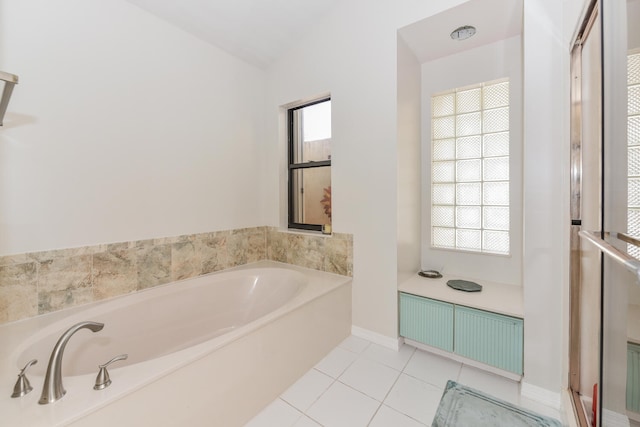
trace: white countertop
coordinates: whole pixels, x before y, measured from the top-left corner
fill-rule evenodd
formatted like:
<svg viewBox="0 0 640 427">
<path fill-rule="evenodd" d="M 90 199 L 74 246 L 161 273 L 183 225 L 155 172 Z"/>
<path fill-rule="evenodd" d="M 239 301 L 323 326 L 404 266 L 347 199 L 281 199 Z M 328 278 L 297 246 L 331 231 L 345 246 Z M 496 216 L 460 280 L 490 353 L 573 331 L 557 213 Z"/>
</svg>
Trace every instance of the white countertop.
<svg viewBox="0 0 640 427">
<path fill-rule="evenodd" d="M 524 318 L 523 297 L 523 291 L 521 286 L 497 283 L 483 280 L 478 280 L 448 275 L 444 275 L 439 279 L 433 279 L 421 277 L 417 273 L 399 283 L 398 290 L 402 292 L 483 310 L 519 318 Z M 482 285 L 483 289 L 479 292 L 467 292 L 455 290 L 446 285 L 447 281 L 452 279 L 469 280 Z"/>
</svg>

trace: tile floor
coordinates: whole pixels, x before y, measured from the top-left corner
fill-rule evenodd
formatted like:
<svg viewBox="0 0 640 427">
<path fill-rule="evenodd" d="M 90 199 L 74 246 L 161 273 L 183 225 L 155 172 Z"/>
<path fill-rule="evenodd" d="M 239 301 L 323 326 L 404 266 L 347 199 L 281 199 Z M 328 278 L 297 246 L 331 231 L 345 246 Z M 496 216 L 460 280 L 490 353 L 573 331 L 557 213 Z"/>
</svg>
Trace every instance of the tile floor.
<svg viewBox="0 0 640 427">
<path fill-rule="evenodd" d="M 448 378 L 510 402 L 548 416 L 561 420 L 560 413 L 556 410 L 521 397 L 518 383 L 448 359 L 405 345 L 397 352 L 351 335 L 245 426 L 250 427 L 411 427 L 430 426 Z"/>
</svg>

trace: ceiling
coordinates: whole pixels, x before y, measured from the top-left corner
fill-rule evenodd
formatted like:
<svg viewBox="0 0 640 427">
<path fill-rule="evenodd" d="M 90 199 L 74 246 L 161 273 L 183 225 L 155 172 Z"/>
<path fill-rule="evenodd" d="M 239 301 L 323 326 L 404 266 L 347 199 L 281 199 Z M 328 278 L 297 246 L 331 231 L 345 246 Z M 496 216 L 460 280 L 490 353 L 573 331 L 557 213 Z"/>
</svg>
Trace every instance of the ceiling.
<svg viewBox="0 0 640 427">
<path fill-rule="evenodd" d="M 518 35 L 522 33 L 522 27 L 523 5 L 522 0 L 471 0 L 458 6 L 405 27 L 399 30 L 400 35 L 414 53 L 420 63 L 424 63 L 439 58 L 474 48 Z M 460 41 L 451 39 L 450 35 L 453 30 L 464 25 L 472 25 L 478 30 L 474 36 L 466 40 Z"/>
<path fill-rule="evenodd" d="M 338 4 L 340 0 L 157 0 L 127 0 L 127 1 L 240 58 L 259 67 L 264 68 L 271 64 L 296 43 L 307 30 L 334 6 Z"/>
<path fill-rule="evenodd" d="M 339 0 L 126 0 L 131 3 L 229 53 L 261 68 L 266 68 L 292 47 L 324 15 L 332 8 L 339 4 Z M 522 0 L 470 0 L 460 5 L 401 29 L 399 33 L 416 55 L 421 63 L 520 34 L 522 29 Z M 462 25 L 474 25 L 477 29 L 476 36 L 464 41 L 453 41 L 449 35 L 451 31 Z"/>
</svg>

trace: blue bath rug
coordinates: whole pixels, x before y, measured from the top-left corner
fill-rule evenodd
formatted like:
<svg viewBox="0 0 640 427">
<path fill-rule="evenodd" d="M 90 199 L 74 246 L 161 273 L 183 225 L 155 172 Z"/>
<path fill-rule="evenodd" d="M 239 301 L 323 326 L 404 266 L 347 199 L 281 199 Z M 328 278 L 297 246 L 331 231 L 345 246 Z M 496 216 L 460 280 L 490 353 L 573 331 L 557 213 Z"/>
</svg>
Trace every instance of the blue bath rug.
<svg viewBox="0 0 640 427">
<path fill-rule="evenodd" d="M 561 423 L 552 418 L 537 414 L 473 389 L 449 380 L 447 384 L 439 405 L 434 419 L 431 427 L 562 427 Z"/>
</svg>

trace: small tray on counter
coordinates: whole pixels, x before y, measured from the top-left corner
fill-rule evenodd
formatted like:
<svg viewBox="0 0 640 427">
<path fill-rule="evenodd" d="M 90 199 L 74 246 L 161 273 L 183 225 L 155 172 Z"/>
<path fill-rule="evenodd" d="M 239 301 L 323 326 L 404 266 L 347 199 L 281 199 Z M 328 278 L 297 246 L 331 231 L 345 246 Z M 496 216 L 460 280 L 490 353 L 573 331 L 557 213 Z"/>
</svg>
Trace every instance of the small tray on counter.
<svg viewBox="0 0 640 427">
<path fill-rule="evenodd" d="M 482 285 L 474 282 L 463 280 L 450 280 L 446 282 L 448 286 L 456 290 L 467 292 L 478 292 L 482 291 Z"/>
</svg>

